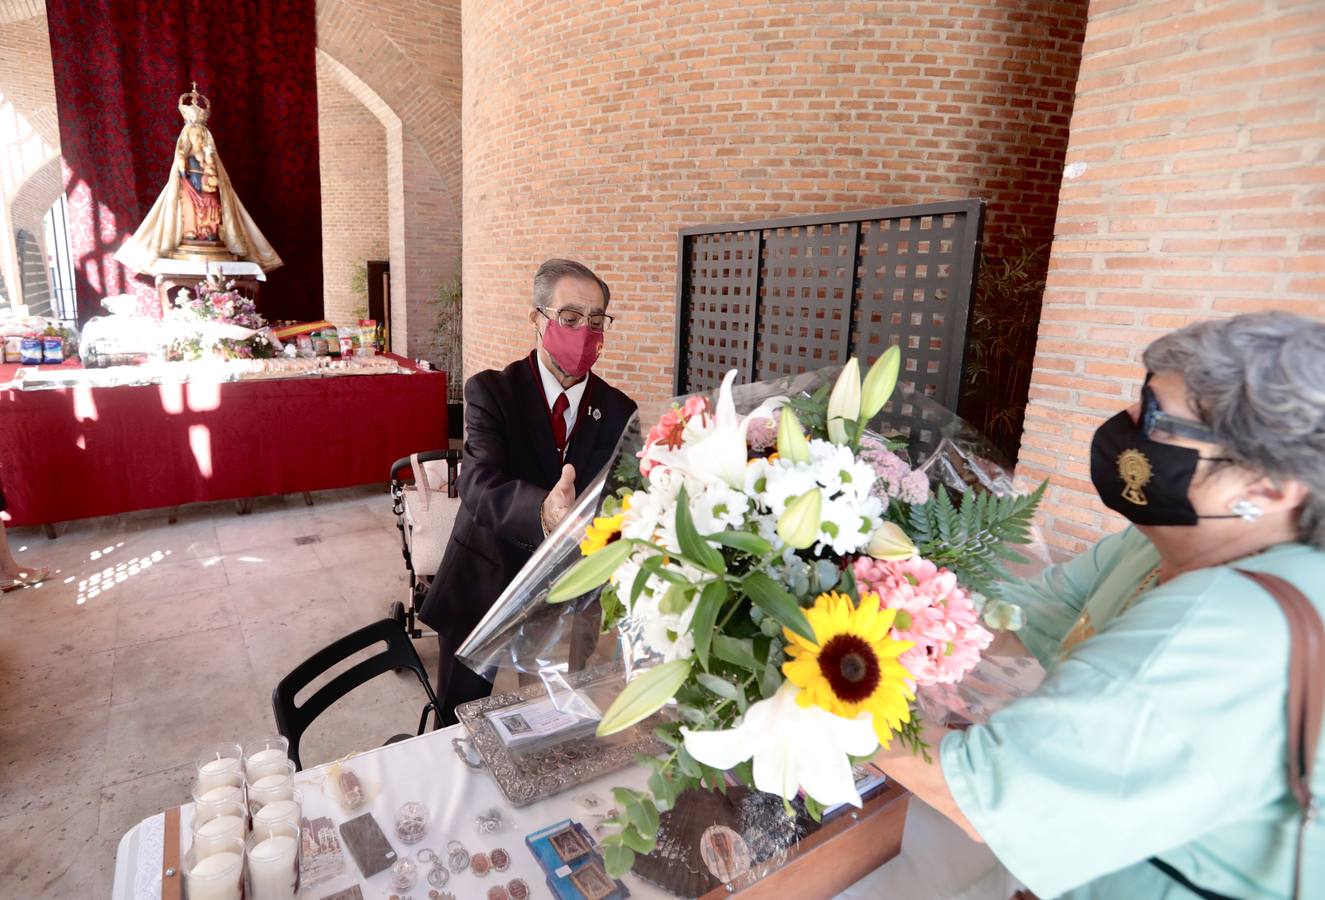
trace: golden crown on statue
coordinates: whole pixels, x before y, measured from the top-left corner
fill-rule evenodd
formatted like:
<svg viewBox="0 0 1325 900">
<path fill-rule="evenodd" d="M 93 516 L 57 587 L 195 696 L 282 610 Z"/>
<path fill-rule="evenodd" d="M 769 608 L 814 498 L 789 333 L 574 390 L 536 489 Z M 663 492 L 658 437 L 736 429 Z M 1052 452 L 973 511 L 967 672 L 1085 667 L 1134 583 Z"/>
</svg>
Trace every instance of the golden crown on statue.
<svg viewBox="0 0 1325 900">
<path fill-rule="evenodd" d="M 178 103 L 179 112 L 188 125 L 205 125 L 210 113 L 210 101 L 197 91 L 196 81 L 191 83 L 193 87 L 190 91 L 180 95 Z"/>
</svg>

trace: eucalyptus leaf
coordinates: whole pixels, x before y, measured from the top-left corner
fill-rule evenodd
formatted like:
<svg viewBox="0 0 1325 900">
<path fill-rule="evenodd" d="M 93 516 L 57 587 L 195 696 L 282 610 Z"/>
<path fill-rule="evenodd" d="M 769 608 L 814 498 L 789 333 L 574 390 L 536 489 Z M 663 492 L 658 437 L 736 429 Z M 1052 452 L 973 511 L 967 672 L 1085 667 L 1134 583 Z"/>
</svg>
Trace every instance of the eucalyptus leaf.
<svg viewBox="0 0 1325 900">
<path fill-rule="evenodd" d="M 763 572 L 757 571 L 749 574 L 742 582 L 742 590 L 752 601 L 783 626 L 810 641 L 817 641 L 813 630 L 799 604 L 794 597 Z"/>
<path fill-rule="evenodd" d="M 814 565 L 813 569 L 815 580 L 815 591 L 821 593 L 831 591 L 837 584 L 841 576 L 841 570 L 833 560 L 817 560 Z"/>
<path fill-rule="evenodd" d="M 701 592 L 690 626 L 694 639 L 694 652 L 702 667 L 707 669 L 710 645 L 717 616 L 728 596 L 728 588 L 726 582 L 721 579 L 707 583 Z"/>
<path fill-rule="evenodd" d="M 612 703 L 597 728 L 596 734 L 601 737 L 619 732 L 643 720 L 663 707 L 675 694 L 690 674 L 690 660 L 675 660 L 649 669 L 634 677 Z"/>
<path fill-rule="evenodd" d="M 604 863 L 607 873 L 614 878 L 624 877 L 630 870 L 635 860 L 635 852 L 621 844 L 609 844 L 604 840 Z"/>
<path fill-rule="evenodd" d="M 560 603 L 583 595 L 605 583 L 622 563 L 626 560 L 634 548 L 630 541 L 618 540 L 579 561 L 556 581 L 549 592 L 547 602 Z"/>
<path fill-rule="evenodd" d="M 677 539 L 681 553 L 701 567 L 715 574 L 725 573 L 726 565 L 722 555 L 705 540 L 695 528 L 689 509 L 689 500 L 686 490 L 683 486 L 677 494 L 675 520 Z"/>
<path fill-rule="evenodd" d="M 624 846 L 640 854 L 649 854 L 656 845 L 656 835 L 648 838 L 644 837 L 633 827 L 627 827 L 621 831 L 621 837 Z"/>
</svg>

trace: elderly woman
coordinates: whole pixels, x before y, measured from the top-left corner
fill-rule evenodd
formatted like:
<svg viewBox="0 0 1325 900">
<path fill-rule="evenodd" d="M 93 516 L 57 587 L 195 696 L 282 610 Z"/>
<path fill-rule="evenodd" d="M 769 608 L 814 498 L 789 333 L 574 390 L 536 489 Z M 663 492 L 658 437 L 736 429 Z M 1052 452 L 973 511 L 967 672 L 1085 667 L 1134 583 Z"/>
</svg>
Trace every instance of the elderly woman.
<svg viewBox="0 0 1325 900">
<path fill-rule="evenodd" d="M 1282 312 L 1198 323 L 1156 340 L 1146 351 L 1141 402 L 1100 425 L 1091 447 L 1092 479 L 1104 503 L 1134 524 L 1028 583 L 1007 585 L 1003 595 L 1024 608 L 1028 622 L 1020 637 L 1048 670 L 1041 688 L 996 713 L 988 722 L 957 733 L 927 725 L 928 740 L 941 746 L 936 762 L 926 764 L 895 743 L 876 759 L 890 774 L 993 850 L 1006 867 L 1038 895 L 1103 898 L 1288 897 L 1292 887 L 1300 812 L 1286 784 L 1286 695 L 1290 638 L 1285 616 L 1270 594 L 1234 568 L 1276 574 L 1302 591 L 1320 612 L 1325 605 L 1325 324 Z M 1318 822 L 1305 834 L 1302 897 L 1325 897 L 1325 828 Z M 1314 794 L 1325 795 L 1325 745 L 1322 739 L 1315 764 Z"/>
</svg>

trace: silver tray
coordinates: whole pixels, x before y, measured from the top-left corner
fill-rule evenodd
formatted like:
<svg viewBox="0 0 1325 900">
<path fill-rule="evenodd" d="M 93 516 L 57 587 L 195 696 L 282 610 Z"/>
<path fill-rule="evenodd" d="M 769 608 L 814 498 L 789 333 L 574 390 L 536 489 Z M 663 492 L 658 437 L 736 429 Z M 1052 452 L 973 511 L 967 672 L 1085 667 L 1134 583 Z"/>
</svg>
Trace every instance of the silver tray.
<svg viewBox="0 0 1325 900">
<path fill-rule="evenodd" d="M 634 764 L 636 754 L 656 755 L 666 748 L 652 736 L 652 730 L 662 720 L 656 716 L 609 737 L 600 738 L 592 734 L 517 754 L 506 747 L 488 717 L 489 713 L 547 696 L 547 688 L 540 682 L 513 691 L 458 705 L 456 712 L 488 770 L 511 805 L 520 808 Z M 566 678 L 571 687 L 590 696 L 601 710 L 605 711 L 622 687 L 622 674 L 619 664 L 582 671 Z"/>
</svg>

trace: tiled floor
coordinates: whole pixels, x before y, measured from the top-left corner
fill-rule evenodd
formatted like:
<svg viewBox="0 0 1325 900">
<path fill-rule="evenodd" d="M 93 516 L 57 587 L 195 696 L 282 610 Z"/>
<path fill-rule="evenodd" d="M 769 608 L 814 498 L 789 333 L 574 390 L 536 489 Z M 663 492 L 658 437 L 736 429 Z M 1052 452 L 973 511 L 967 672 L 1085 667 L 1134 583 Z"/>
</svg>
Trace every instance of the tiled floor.
<svg viewBox="0 0 1325 900">
<path fill-rule="evenodd" d="M 20 562 L 51 567 L 54 576 L 41 587 L 0 595 L 0 898 L 109 898 L 116 844 L 124 831 L 149 814 L 188 799 L 194 751 L 205 743 L 275 732 L 269 694 L 278 680 L 305 657 L 332 640 L 385 614 L 389 601 L 406 598 L 406 576 L 389 499 L 379 487 L 315 493 L 315 506 L 307 507 L 299 496 L 256 501 L 252 515 L 237 517 L 233 503 L 186 506 L 171 526 L 163 510 L 71 523 L 51 542 L 37 529 L 10 529 L 10 544 Z M 424 695 L 412 675 L 388 675 L 373 681 L 328 710 L 307 733 L 301 748 L 305 766 L 327 761 L 415 728 Z M 435 640 L 415 643 L 430 673 L 436 665 Z"/>
</svg>

